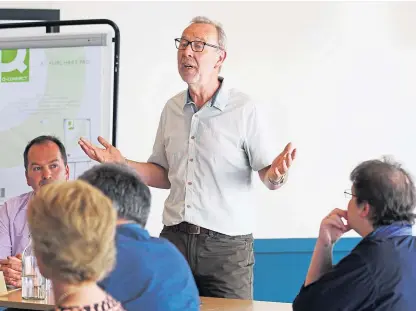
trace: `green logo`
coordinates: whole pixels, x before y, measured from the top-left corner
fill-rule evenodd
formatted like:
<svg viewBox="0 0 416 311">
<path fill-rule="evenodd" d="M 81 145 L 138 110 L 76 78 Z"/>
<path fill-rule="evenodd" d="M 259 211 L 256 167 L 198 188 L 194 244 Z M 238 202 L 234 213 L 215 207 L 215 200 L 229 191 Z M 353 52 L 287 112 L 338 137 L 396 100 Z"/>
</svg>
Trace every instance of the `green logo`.
<svg viewBox="0 0 416 311">
<path fill-rule="evenodd" d="M 29 66 L 30 54 L 29 49 L 15 49 L 13 50 L 0 50 L 0 65 L 1 81 L 2 83 L 17 82 L 29 82 Z"/>
<path fill-rule="evenodd" d="M 68 130 L 74 130 L 74 122 L 71 120 L 69 120 L 67 124 L 68 126 Z"/>
</svg>

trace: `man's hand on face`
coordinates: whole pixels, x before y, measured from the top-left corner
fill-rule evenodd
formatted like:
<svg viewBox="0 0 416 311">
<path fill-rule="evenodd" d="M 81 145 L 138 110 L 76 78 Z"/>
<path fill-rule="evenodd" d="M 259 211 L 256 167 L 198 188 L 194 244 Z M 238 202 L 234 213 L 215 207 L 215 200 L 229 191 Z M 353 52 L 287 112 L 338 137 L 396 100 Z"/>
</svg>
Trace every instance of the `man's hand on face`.
<svg viewBox="0 0 416 311">
<path fill-rule="evenodd" d="M 0 260 L 0 270 L 4 272 L 3 273 L 5 280 L 6 284 L 9 285 L 16 287 L 21 287 L 21 283 L 22 263 L 22 256 L 23 255 L 19 254 L 15 256 L 9 256 L 5 259 Z"/>
<path fill-rule="evenodd" d="M 351 229 L 348 224 L 344 224 L 343 219 L 348 220 L 347 211 L 339 209 L 334 209 L 330 214 L 323 219 L 321 223 L 318 241 L 322 243 L 327 246 L 334 245 L 342 235 L 347 232 Z"/>
</svg>

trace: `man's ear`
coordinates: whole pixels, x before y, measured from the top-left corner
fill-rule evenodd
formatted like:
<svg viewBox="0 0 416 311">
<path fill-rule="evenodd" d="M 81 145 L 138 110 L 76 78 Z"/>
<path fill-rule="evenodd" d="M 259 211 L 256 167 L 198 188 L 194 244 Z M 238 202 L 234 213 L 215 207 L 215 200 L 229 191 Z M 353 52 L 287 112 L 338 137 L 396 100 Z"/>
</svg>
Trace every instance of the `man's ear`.
<svg viewBox="0 0 416 311">
<path fill-rule="evenodd" d="M 26 180 L 28 186 L 31 186 L 29 182 L 29 179 L 27 170 L 25 170 L 25 174 Z"/>
<path fill-rule="evenodd" d="M 214 67 L 214 68 L 218 68 L 221 67 L 221 66 L 225 60 L 227 55 L 226 51 L 222 50 L 219 50 L 218 54 L 217 52 L 218 58 L 216 63 Z"/>
<path fill-rule="evenodd" d="M 369 203 L 365 201 L 360 205 L 362 205 L 360 209 L 359 215 L 364 218 L 368 218 L 370 214 L 371 211 L 371 207 Z"/>
</svg>

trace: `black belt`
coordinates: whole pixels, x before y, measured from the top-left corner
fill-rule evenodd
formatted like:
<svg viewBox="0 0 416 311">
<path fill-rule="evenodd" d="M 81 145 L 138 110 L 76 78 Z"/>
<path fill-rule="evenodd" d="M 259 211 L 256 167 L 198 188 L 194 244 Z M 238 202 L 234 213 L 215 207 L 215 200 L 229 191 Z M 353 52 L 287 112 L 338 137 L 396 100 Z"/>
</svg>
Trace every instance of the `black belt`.
<svg viewBox="0 0 416 311">
<path fill-rule="evenodd" d="M 191 234 L 209 234 L 210 232 L 214 232 L 214 231 L 195 225 L 185 222 L 183 222 L 177 225 L 169 226 L 164 227 L 170 231 L 177 232 L 181 232 Z"/>
</svg>

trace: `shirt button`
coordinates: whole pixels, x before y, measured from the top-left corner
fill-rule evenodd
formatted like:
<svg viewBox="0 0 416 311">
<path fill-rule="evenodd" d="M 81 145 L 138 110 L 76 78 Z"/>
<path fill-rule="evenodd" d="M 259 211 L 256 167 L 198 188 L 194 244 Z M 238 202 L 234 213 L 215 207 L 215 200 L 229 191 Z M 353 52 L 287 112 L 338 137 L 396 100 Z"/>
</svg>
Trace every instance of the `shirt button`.
<svg viewBox="0 0 416 311">
<path fill-rule="evenodd" d="M 194 162 L 193 161 L 192 157 L 191 159 L 189 159 L 190 162 Z"/>
<path fill-rule="evenodd" d="M 195 137 L 196 136 L 192 136 L 191 139 L 194 139 Z"/>
<path fill-rule="evenodd" d="M 192 185 L 192 182 L 188 182 L 188 185 Z"/>
</svg>

